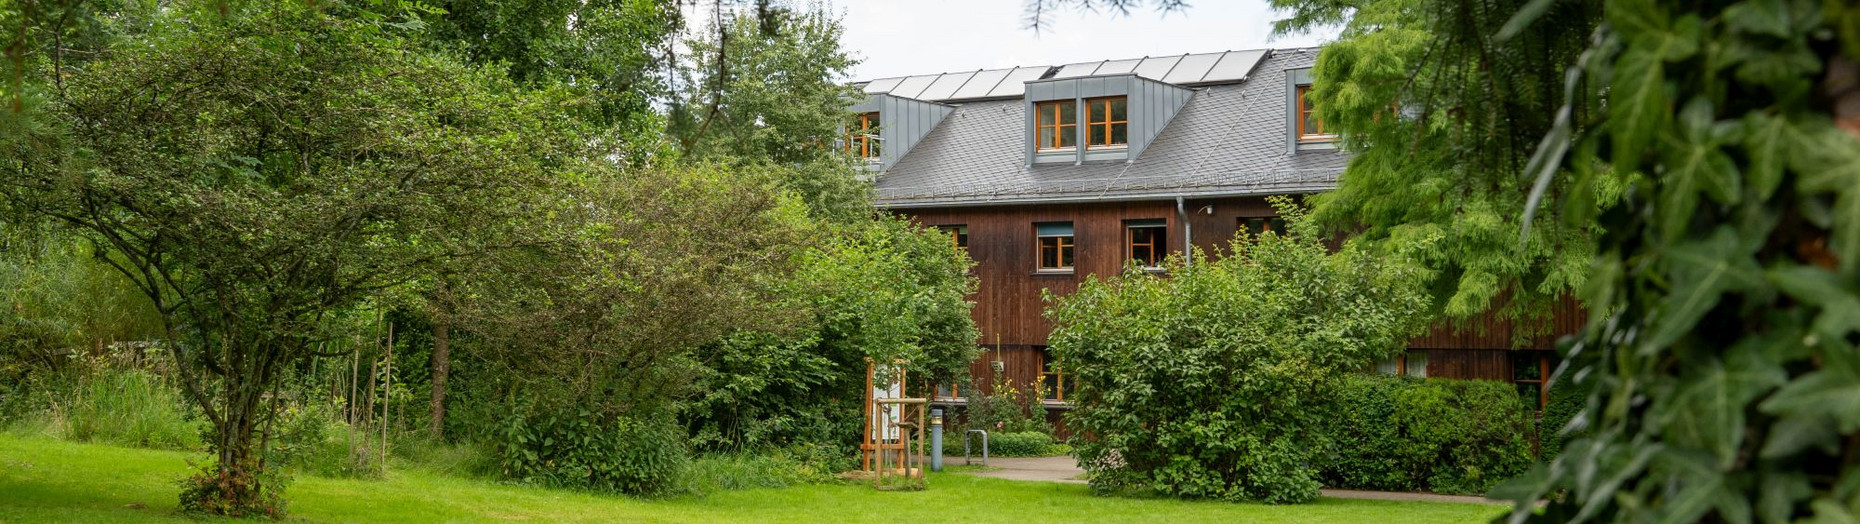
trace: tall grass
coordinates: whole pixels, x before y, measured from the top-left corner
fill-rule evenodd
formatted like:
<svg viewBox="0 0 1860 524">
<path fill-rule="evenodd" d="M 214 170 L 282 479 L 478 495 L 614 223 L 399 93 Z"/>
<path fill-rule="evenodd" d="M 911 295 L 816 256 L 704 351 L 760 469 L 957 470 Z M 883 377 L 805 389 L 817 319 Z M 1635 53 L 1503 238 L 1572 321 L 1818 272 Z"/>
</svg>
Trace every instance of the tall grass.
<svg viewBox="0 0 1860 524">
<path fill-rule="evenodd" d="M 68 395 L 54 395 L 54 404 L 47 414 L 51 418 L 49 427 L 65 439 L 161 449 L 192 450 L 201 448 L 204 425 L 198 417 L 192 416 L 178 391 L 159 376 L 144 370 L 105 367 L 76 379 Z"/>
</svg>

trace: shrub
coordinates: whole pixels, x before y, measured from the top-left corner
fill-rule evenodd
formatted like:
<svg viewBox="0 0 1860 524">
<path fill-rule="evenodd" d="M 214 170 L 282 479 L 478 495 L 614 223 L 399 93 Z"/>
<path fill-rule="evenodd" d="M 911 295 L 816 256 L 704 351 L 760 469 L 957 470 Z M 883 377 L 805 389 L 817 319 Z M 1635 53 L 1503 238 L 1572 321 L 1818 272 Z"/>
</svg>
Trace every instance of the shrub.
<svg viewBox="0 0 1860 524">
<path fill-rule="evenodd" d="M 1056 442 L 1055 438 L 1045 433 L 1035 431 L 1023 432 L 998 432 L 990 431 L 988 443 L 990 457 L 1037 457 L 1066 455 L 1073 449 L 1067 444 Z M 963 457 L 965 452 L 962 432 L 946 432 L 943 447 L 945 457 Z M 982 454 L 982 440 L 979 435 L 971 439 L 969 451 L 979 458 Z"/>
<path fill-rule="evenodd" d="M 1586 425 L 1566 433 L 1565 430 L 1574 418 L 1583 411 L 1587 399 L 1592 388 L 1586 384 L 1578 384 L 1565 380 L 1559 380 L 1552 383 L 1549 398 L 1538 423 L 1539 453 L 1539 460 L 1546 463 L 1553 460 L 1560 454 L 1567 443 L 1586 434 L 1587 430 Z"/>
<path fill-rule="evenodd" d="M 312 401 L 297 405 L 286 406 L 274 425 L 273 448 L 267 451 L 273 454 L 274 461 L 299 472 L 327 477 L 346 478 L 374 478 L 382 475 L 385 466 L 380 461 L 380 440 L 365 429 L 353 427 L 338 417 L 336 408 L 332 403 Z"/>
<path fill-rule="evenodd" d="M 1337 397 L 1339 405 L 1335 428 L 1336 453 L 1323 472 L 1324 481 L 1334 487 L 1398 491 L 1428 490 L 1442 493 L 1479 494 L 1498 482 L 1524 471 L 1532 462 L 1530 443 L 1531 423 L 1529 409 L 1507 384 L 1497 382 L 1407 378 L 1358 375 L 1347 378 Z"/>
<path fill-rule="evenodd" d="M 1050 340 L 1054 354 L 1071 374 L 1068 397 L 1076 406 L 1065 419 L 1077 435 L 1071 441 L 1095 488 L 1102 491 L 1147 490 L 1184 497 L 1275 502 L 1305 502 L 1317 497 L 1319 468 L 1331 444 L 1328 409 L 1342 376 L 1392 354 L 1419 328 L 1426 301 L 1419 284 L 1420 272 L 1394 258 L 1367 253 L 1350 245 L 1331 255 L 1309 222 L 1282 200 L 1278 201 L 1292 234 L 1267 233 L 1256 241 L 1236 238 L 1230 256 L 1213 262 L 1198 256 L 1191 267 L 1178 257 L 1166 263 L 1169 279 L 1133 270 L 1108 280 L 1089 279 L 1047 312 L 1056 327 Z"/>
<path fill-rule="evenodd" d="M 513 415 L 506 423 L 498 451 L 505 477 L 544 485 L 640 495 L 658 495 L 674 491 L 689 460 L 683 436 L 670 417 L 600 417 L 588 410 L 543 413 L 533 415 Z"/>
</svg>

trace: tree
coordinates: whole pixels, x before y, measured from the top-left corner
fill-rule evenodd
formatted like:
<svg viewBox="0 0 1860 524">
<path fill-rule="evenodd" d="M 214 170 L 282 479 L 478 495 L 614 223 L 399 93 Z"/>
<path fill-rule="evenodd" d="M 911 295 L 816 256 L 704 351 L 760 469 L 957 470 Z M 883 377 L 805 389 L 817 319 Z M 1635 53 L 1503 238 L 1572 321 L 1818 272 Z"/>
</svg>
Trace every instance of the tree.
<svg viewBox="0 0 1860 524">
<path fill-rule="evenodd" d="M 1369 0 L 1338 2 L 1279 0 L 1273 4 L 1293 14 L 1275 25 L 1281 35 L 1341 23 L 1341 37 L 1323 49 L 1312 71 L 1316 81 L 1308 94 L 1327 130 L 1337 131 L 1353 156 L 1335 191 L 1314 197 L 1315 214 L 1331 231 L 1352 234 L 1352 240 L 1385 250 L 1421 239 L 1431 239 L 1434 249 L 1416 253 L 1437 274 L 1432 284 L 1438 312 L 1461 319 L 1495 309 L 1506 317 L 1520 320 L 1519 340 L 1546 331 L 1553 302 L 1567 298 L 1584 280 L 1592 254 L 1594 226 L 1583 222 L 1540 221 L 1520 243 L 1531 180 L 1521 174 L 1540 137 L 1551 127 L 1555 108 L 1563 102 L 1563 74 L 1587 43 L 1557 38 L 1564 27 L 1593 27 L 1600 11 L 1600 1 L 1557 2 L 1548 6 L 1544 22 L 1503 40 L 1491 35 L 1524 0 L 1477 6 L 1420 0 Z M 1591 211 L 1617 200 L 1624 184 L 1619 177 L 1605 176 L 1580 182 L 1561 178 L 1547 195 L 1556 203 Z M 1576 87 L 1583 99 L 1596 99 L 1602 92 L 1586 83 Z M 1442 32 L 1441 28 L 1491 27 L 1493 32 Z"/>
<path fill-rule="evenodd" d="M 786 187 L 799 193 L 815 215 L 842 221 L 865 219 L 871 215 L 870 183 L 858 178 L 859 171 L 835 147 L 851 116 L 846 107 L 859 93 L 841 81 L 856 62 L 838 43 L 844 28 L 825 10 L 798 11 L 776 10 L 758 14 L 733 12 L 718 17 L 712 30 L 686 43 L 691 50 L 677 70 L 682 88 L 669 104 L 667 130 L 686 159 L 739 164 L 752 169 L 779 171 Z"/>
<path fill-rule="evenodd" d="M 1342 391 L 1343 376 L 1395 355 L 1422 326 L 1411 312 L 1424 304 L 1420 268 L 1347 245 L 1339 253 L 1329 253 L 1314 224 L 1282 199 L 1280 211 L 1288 217 L 1290 236 L 1268 233 L 1259 238 L 1237 237 L 1231 246 L 1232 255 L 1218 260 L 1170 258 L 1165 279 L 1134 268 L 1107 280 L 1090 279 L 1047 311 L 1054 324 L 1051 349 L 1068 373 L 1068 398 L 1076 407 L 1066 416 L 1080 463 L 1090 474 L 1095 490 L 1151 490 L 1176 496 L 1281 503 L 1310 501 L 1318 495 L 1320 472 L 1332 441 L 1330 399 Z"/>
<path fill-rule="evenodd" d="M 290 4 L 219 10 L 188 3 L 171 10 L 135 45 L 118 46 L 80 70 L 68 70 L 46 108 L 52 127 L 6 145 L 0 192 L 11 207 L 73 225 L 153 302 L 163 319 L 185 392 L 211 421 L 214 464 L 189 482 L 182 504 L 194 510 L 233 515 L 281 512 L 281 490 L 261 452 L 281 372 L 311 355 L 331 315 L 414 278 L 430 265 L 520 243 L 524 224 L 554 206 L 551 171 L 576 160 L 585 141 L 564 130 L 556 92 L 523 92 L 497 74 L 417 52 L 373 24 L 335 18 L 317 8 Z"/>
</svg>

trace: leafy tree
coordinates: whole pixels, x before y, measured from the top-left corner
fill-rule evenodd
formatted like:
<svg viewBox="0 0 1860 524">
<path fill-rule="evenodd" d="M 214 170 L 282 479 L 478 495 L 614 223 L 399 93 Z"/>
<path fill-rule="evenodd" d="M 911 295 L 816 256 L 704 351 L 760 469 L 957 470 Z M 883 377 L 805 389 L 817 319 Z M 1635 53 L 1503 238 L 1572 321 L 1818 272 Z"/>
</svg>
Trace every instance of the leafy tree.
<svg viewBox="0 0 1860 524">
<path fill-rule="evenodd" d="M 1352 158 L 1335 191 L 1314 197 L 1315 215 L 1333 231 L 1352 233 L 1352 240 L 1385 250 L 1423 239 L 1435 247 L 1415 253 L 1437 274 L 1432 284 L 1438 312 L 1461 319 L 1492 310 L 1518 320 L 1520 341 L 1546 330 L 1551 303 L 1566 297 L 1585 279 L 1592 254 L 1594 226 L 1584 222 L 1542 221 L 1519 243 L 1531 181 L 1521 173 L 1563 99 L 1564 72 L 1587 43 L 1556 38 L 1564 27 L 1592 27 L 1600 11 L 1600 1 L 1559 2 L 1547 6 L 1544 22 L 1507 39 L 1494 38 L 1489 32 L 1440 31 L 1448 27 L 1499 27 L 1524 0 L 1475 5 L 1421 0 L 1359 0 L 1340 2 L 1277 0 L 1273 4 L 1293 14 L 1275 26 L 1282 35 L 1341 23 L 1341 36 L 1321 51 L 1312 73 L 1317 80 L 1309 93 L 1326 128 L 1339 133 Z M 1620 177 L 1607 176 L 1581 181 L 1561 179 L 1549 194 L 1554 201 L 1590 211 L 1613 202 L 1624 188 Z M 1586 83 L 1577 86 L 1585 100 L 1600 97 L 1600 90 Z"/>
<path fill-rule="evenodd" d="M 280 374 L 311 354 L 329 316 L 416 276 L 428 265 L 521 241 L 523 223 L 552 207 L 550 170 L 576 158 L 583 144 L 554 117 L 566 101 L 547 93 L 522 92 L 496 74 L 416 52 L 373 24 L 337 19 L 313 7 L 285 5 L 215 10 L 191 4 L 175 7 L 134 45 L 117 46 L 83 69 L 68 71 L 57 94 L 46 102 L 51 128 L 6 144 L 0 193 L 13 208 L 53 218 L 75 227 L 154 304 L 170 337 L 183 389 L 211 421 L 214 464 L 188 484 L 183 507 L 227 515 L 281 512 L 281 489 L 259 451 Z"/>
<path fill-rule="evenodd" d="M 1168 261 L 1168 279 L 1134 270 L 1107 280 L 1090 279 L 1048 310 L 1053 323 L 1052 351 L 1069 373 L 1069 398 L 1077 407 L 1066 415 L 1079 460 L 1098 490 L 1145 489 L 1178 496 L 1281 503 L 1310 501 L 1318 495 L 1320 470 L 1332 441 L 1329 407 L 1345 375 L 1394 355 L 1421 326 L 1411 312 L 1424 304 L 1419 269 L 1348 245 L 1333 255 L 1320 240 L 1316 226 L 1294 208 L 1281 207 L 1289 219 L 1290 236 L 1268 233 L 1258 239 L 1236 238 L 1230 256 L 1217 260 L 1197 259 L 1191 268 L 1178 257 Z"/>
<path fill-rule="evenodd" d="M 732 12 L 713 21 L 714 29 L 686 42 L 691 51 L 678 68 L 682 88 L 670 102 L 668 132 L 676 141 L 679 151 L 688 159 L 725 162 L 780 172 L 786 186 L 801 195 L 815 215 L 846 222 L 870 217 L 869 184 L 858 177 L 859 171 L 832 145 L 839 141 L 850 115 L 845 106 L 859 93 L 841 81 L 856 62 L 838 43 L 843 31 L 837 19 L 824 10 L 793 11 L 779 10 L 765 13 Z"/>
<path fill-rule="evenodd" d="M 967 272 L 972 262 L 941 233 L 912 226 L 907 219 L 887 217 L 850 226 L 799 254 L 800 265 L 781 290 L 782 308 L 807 315 L 810 321 L 787 333 L 760 328 L 739 332 L 723 343 L 708 347 L 699 354 L 711 372 L 705 377 L 704 394 L 691 405 L 686 421 L 701 446 L 723 449 L 808 442 L 842 445 L 857 441 L 867 359 L 878 362 L 905 361 L 914 388 L 931 380 L 947 384 L 964 377 L 979 349 L 968 296 L 974 284 Z"/>
</svg>

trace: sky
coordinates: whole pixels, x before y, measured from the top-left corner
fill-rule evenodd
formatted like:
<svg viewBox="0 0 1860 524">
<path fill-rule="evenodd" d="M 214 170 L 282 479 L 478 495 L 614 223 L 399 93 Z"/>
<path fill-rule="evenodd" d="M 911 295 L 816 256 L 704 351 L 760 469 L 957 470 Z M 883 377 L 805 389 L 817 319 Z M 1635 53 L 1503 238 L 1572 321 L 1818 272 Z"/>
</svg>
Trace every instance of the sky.
<svg viewBox="0 0 1860 524">
<path fill-rule="evenodd" d="M 1271 38 L 1271 22 L 1280 18 L 1263 0 L 1193 0 L 1185 12 L 1159 12 L 1153 9 L 1133 10 L 1127 17 L 1108 12 L 1082 13 L 1069 9 L 1060 13 L 1037 33 L 1025 27 L 1024 0 L 835 0 L 829 7 L 842 15 L 846 32 L 842 45 L 864 61 L 853 70 L 851 81 L 910 75 L 1144 57 L 1272 47 L 1300 47 L 1318 45 L 1335 37 L 1335 32 Z"/>
</svg>

